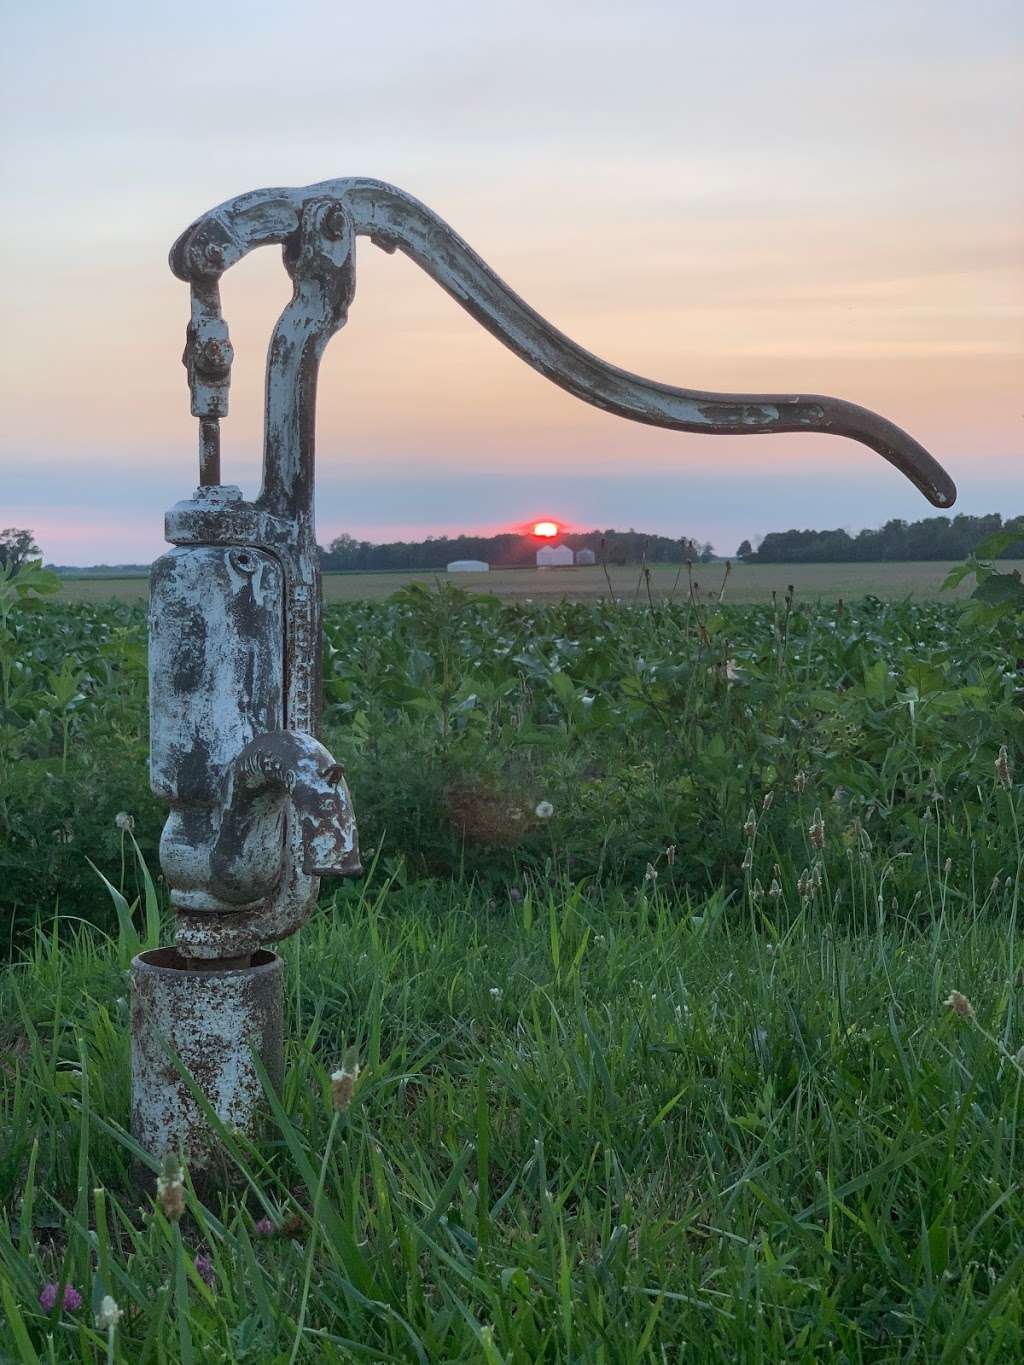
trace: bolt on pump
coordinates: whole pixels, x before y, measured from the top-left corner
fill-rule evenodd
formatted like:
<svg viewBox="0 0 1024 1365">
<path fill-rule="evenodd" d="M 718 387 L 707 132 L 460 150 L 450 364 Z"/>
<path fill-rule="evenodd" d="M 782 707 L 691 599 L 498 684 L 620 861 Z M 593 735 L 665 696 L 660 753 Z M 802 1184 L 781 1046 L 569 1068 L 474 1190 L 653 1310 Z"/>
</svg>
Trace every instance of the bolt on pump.
<svg viewBox="0 0 1024 1365">
<path fill-rule="evenodd" d="M 221 1167 L 217 1139 L 203 1112 L 208 1105 L 224 1125 L 255 1134 L 264 1104 L 258 1060 L 274 1086 L 282 1079 L 283 963 L 269 946 L 297 931 L 314 909 L 321 876 L 360 873 L 356 822 L 342 767 L 319 740 L 321 700 L 321 596 L 314 521 L 314 433 L 318 368 L 327 342 L 344 324 L 354 295 L 356 241 L 361 235 L 386 252 L 403 251 L 518 358 L 578 398 L 628 420 L 699 434 L 828 433 L 851 437 L 881 454 L 939 507 L 952 506 L 956 489 L 946 472 L 917 442 L 887 419 L 844 400 L 814 395 L 725 394 L 677 388 L 618 369 L 581 348 L 521 300 L 443 220 L 409 194 L 380 181 L 350 177 L 296 189 L 261 189 L 228 201 L 194 221 L 171 248 L 170 268 L 191 290 L 184 363 L 199 434 L 199 488 L 166 514 L 167 551 L 152 567 L 150 605 L 150 768 L 153 791 L 169 805 L 159 856 L 177 921 L 176 944 L 142 953 L 132 963 L 132 1120 L 134 1137 L 157 1165 L 166 1154 L 185 1158 L 198 1178 L 213 1177 Z M 279 245 L 294 290 L 274 329 L 267 358 L 262 488 L 253 502 L 220 479 L 220 421 L 226 417 L 233 353 L 218 293 L 221 276 L 254 248 Z"/>
</svg>

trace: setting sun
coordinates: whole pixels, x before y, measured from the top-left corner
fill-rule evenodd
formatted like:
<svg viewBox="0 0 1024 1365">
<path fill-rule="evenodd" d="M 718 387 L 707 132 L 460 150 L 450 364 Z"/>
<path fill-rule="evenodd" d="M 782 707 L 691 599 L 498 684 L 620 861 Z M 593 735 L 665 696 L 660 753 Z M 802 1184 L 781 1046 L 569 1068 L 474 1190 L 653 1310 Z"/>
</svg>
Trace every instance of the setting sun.
<svg viewBox="0 0 1024 1365">
<path fill-rule="evenodd" d="M 538 521 L 533 528 L 533 535 L 544 538 L 552 538 L 557 536 L 559 528 L 557 524 L 551 521 Z"/>
</svg>

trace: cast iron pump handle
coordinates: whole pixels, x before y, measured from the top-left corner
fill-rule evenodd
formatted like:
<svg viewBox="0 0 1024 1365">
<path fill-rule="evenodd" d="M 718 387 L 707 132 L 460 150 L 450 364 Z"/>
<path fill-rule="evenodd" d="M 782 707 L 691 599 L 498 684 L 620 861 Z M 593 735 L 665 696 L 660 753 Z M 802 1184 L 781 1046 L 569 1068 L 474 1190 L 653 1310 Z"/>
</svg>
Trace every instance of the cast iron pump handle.
<svg viewBox="0 0 1024 1365">
<path fill-rule="evenodd" d="M 192 285 L 194 300 L 214 296 L 220 275 L 255 247 L 275 243 L 284 245 L 286 262 L 312 205 L 323 205 L 322 225 L 350 244 L 352 236 L 364 235 L 387 252 L 401 249 L 500 341 L 540 373 L 583 400 L 628 419 L 677 430 L 710 434 L 747 434 L 815 431 L 850 437 L 876 451 L 908 477 L 935 506 L 950 507 L 957 492 L 948 474 L 918 442 L 884 417 L 845 400 L 815 395 L 722 394 L 679 388 L 634 375 L 592 355 L 546 321 L 508 287 L 453 229 L 418 200 L 384 181 L 348 177 L 301 188 L 264 189 L 236 197 L 199 218 L 175 243 L 169 260 L 175 274 Z M 311 470 L 275 469 L 274 460 L 281 450 L 267 430 L 263 499 L 301 498 L 312 485 Z M 301 464 L 312 460 L 311 424 Z"/>
</svg>

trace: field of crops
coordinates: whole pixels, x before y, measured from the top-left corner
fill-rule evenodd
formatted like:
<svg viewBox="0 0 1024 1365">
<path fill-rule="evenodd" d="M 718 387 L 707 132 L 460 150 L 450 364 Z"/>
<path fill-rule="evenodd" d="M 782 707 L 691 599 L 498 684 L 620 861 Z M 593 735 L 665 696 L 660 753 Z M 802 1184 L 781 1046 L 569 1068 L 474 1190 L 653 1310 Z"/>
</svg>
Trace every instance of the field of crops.
<svg viewBox="0 0 1024 1365">
<path fill-rule="evenodd" d="M 409 585 L 387 600 L 334 603 L 327 612 L 325 740 L 347 767 L 369 873 L 363 881 L 327 887 L 316 921 L 285 947 L 289 983 L 287 1079 L 264 1142 L 231 1141 L 242 1192 L 204 1206 L 190 1191 L 181 1220 L 141 1199 L 129 1182 L 126 965 L 161 892 L 147 885 L 163 815 L 146 787 L 146 625 L 140 604 L 0 595 L 0 901 L 8 912 L 11 964 L 0 971 L 0 1282 L 10 1360 L 235 1361 L 1007 1361 L 1024 1356 L 1024 1157 L 1017 1136 L 1024 1070 L 1020 935 L 1022 692 L 1014 633 L 946 601 L 806 600 L 802 590 L 753 606 L 718 600 L 710 594 L 543 604 Z M 345 1056 L 361 1064 L 351 1105 L 332 1109 L 329 1075 Z M 139 904 L 134 928 L 116 909 L 97 872 Z M 109 1294 L 122 1316 L 97 1328 L 93 1310 Z"/>
<path fill-rule="evenodd" d="M 327 603 L 382 599 L 414 581 L 428 585 L 447 580 L 471 591 L 492 593 L 504 599 L 544 601 L 608 599 L 612 593 L 623 602 L 648 601 L 648 592 L 659 601 L 685 599 L 689 594 L 691 575 L 679 566 L 660 564 L 651 567 L 649 584 L 636 566 L 609 566 L 607 575 L 601 566 L 549 570 L 497 569 L 488 573 L 452 576 L 443 573 L 363 572 L 325 574 L 323 584 Z M 725 564 L 695 565 L 691 577 L 696 592 L 705 598 L 716 599 L 724 587 L 724 599 L 733 604 L 769 603 L 774 595 L 781 599 L 791 585 L 801 599 L 853 600 L 870 594 L 885 599 L 943 600 L 967 594 L 967 587 L 944 593 L 942 584 L 953 565 L 943 562 L 925 561 L 897 563 L 808 564 L 731 564 L 725 583 Z M 146 577 L 87 577 L 63 581 L 61 595 L 68 602 L 145 601 L 149 591 Z"/>
</svg>

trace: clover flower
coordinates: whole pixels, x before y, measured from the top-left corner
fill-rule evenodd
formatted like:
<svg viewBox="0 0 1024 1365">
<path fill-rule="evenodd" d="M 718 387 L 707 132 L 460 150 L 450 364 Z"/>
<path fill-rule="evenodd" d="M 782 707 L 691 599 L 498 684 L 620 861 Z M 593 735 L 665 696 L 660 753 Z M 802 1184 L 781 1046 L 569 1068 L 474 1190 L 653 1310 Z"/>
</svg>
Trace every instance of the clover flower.
<svg viewBox="0 0 1024 1365">
<path fill-rule="evenodd" d="M 99 1310 L 95 1317 L 95 1326 L 102 1331 L 113 1332 L 123 1315 L 123 1311 L 112 1296 L 106 1294 L 101 1301 Z"/>
<path fill-rule="evenodd" d="M 45 1313 L 50 1313 L 57 1302 L 59 1286 L 56 1282 L 48 1282 L 43 1287 L 38 1297 L 38 1302 Z M 83 1301 L 82 1296 L 72 1284 L 66 1284 L 64 1288 L 62 1307 L 64 1311 L 74 1311 L 81 1308 Z"/>
</svg>

